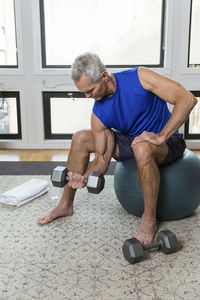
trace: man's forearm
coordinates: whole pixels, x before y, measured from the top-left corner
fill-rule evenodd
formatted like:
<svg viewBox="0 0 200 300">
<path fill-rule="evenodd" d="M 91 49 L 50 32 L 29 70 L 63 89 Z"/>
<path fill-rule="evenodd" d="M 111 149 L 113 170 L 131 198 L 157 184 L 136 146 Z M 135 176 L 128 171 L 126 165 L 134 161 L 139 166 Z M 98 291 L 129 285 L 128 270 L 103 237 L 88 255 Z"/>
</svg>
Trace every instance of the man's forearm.
<svg viewBox="0 0 200 300">
<path fill-rule="evenodd" d="M 174 107 L 171 116 L 169 120 L 166 124 L 164 128 L 162 129 L 158 135 L 163 138 L 163 143 L 180 128 L 187 119 L 191 111 L 196 104 L 197 103 L 197 99 L 191 94 L 190 97 L 187 97 L 187 101 L 179 101 Z"/>
<path fill-rule="evenodd" d="M 95 157 L 87 171 L 85 172 L 84 176 L 87 177 L 92 171 L 99 172 L 105 174 L 109 166 L 115 147 L 115 139 L 114 134 L 112 130 L 106 128 L 104 130 L 100 132 L 94 133 L 95 139 Z"/>
<path fill-rule="evenodd" d="M 88 177 L 89 174 L 94 171 L 97 172 L 101 172 L 99 173 L 105 174 L 109 166 L 110 160 L 112 159 L 105 161 L 105 160 L 103 156 L 102 154 L 102 156 L 98 156 L 94 158 L 86 172 L 85 171 L 84 177 Z"/>
</svg>

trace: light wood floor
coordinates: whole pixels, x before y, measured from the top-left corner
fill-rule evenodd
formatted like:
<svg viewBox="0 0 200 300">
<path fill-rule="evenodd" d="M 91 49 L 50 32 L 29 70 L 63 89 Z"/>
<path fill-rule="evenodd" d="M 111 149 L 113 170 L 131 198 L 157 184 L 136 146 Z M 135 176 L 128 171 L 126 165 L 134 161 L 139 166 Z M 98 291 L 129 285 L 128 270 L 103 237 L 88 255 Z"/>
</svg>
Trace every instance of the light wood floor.
<svg viewBox="0 0 200 300">
<path fill-rule="evenodd" d="M 34 150 L 36 149 L 30 150 L 22 150 L 8 149 L 10 150 L 3 149 L 5 150 L 0 150 L 0 161 L 67 161 L 69 150 L 47 150 L 45 149 L 41 150 Z M 200 157 L 200 151 L 199 149 L 197 150 L 191 150 L 195 153 Z"/>
<path fill-rule="evenodd" d="M 44 149 L 40 150 L 36 149 L 28 150 L 21 150 L 9 149 L 10 150 L 3 149 L 5 150 L 0 150 L 0 161 L 66 161 L 68 156 L 69 151 L 67 150 L 50 150 Z"/>
</svg>

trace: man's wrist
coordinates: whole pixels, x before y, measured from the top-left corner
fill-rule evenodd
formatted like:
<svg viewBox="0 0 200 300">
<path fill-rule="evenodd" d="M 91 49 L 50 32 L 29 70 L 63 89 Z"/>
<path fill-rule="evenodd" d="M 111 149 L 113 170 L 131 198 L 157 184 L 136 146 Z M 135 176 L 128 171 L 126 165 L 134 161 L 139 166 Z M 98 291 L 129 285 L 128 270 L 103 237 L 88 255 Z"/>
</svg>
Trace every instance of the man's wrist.
<svg viewBox="0 0 200 300">
<path fill-rule="evenodd" d="M 103 174 L 105 174 L 108 168 L 109 164 L 108 164 L 103 160 L 105 159 L 100 159 L 99 157 L 97 158 L 96 158 L 92 161 L 90 166 L 87 170 L 83 176 L 87 178 L 91 172 L 99 172 Z"/>
<path fill-rule="evenodd" d="M 159 141 L 161 144 L 166 142 L 167 138 L 168 139 L 167 135 L 161 132 L 159 134 L 158 132 L 158 137 Z"/>
</svg>

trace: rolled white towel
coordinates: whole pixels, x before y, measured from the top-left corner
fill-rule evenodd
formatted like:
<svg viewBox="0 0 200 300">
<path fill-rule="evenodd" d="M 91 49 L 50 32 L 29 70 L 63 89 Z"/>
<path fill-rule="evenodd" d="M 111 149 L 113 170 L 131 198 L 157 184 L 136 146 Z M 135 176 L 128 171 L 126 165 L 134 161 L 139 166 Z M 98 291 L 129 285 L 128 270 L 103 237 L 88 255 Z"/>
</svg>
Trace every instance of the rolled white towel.
<svg viewBox="0 0 200 300">
<path fill-rule="evenodd" d="M 36 198 L 49 191 L 49 181 L 45 180 L 36 179 L 32 179 L 20 185 L 0 195 L 0 202 L 6 204 L 10 205 L 19 206 L 23 205 L 28 202 Z"/>
</svg>

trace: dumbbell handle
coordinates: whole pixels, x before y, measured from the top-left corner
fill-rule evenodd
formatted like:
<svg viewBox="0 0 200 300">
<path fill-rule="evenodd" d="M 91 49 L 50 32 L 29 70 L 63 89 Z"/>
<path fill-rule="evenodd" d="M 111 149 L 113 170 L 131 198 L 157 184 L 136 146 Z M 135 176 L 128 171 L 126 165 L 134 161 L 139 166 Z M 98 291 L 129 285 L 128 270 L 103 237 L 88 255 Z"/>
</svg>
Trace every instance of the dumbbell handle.
<svg viewBox="0 0 200 300">
<path fill-rule="evenodd" d="M 84 179 L 84 183 L 86 186 L 89 193 L 92 193 L 97 194 L 101 192 L 104 187 L 105 180 L 103 174 L 98 172 L 94 172 L 94 171 L 90 173 L 88 177 Z M 57 167 L 53 169 L 51 176 L 51 180 L 53 185 L 61 188 L 65 186 L 69 181 L 68 170 L 66 167 L 61 166 L 57 166 Z"/>
<path fill-rule="evenodd" d="M 160 241 L 156 241 L 158 242 L 154 242 L 149 244 L 144 245 L 143 248 L 145 250 L 152 249 L 157 247 L 161 247 L 162 246 L 162 242 Z"/>
<path fill-rule="evenodd" d="M 65 177 L 67 184 L 69 181 L 69 176 L 67 176 Z M 87 184 L 87 178 L 85 178 L 84 181 L 85 184 Z"/>
</svg>

